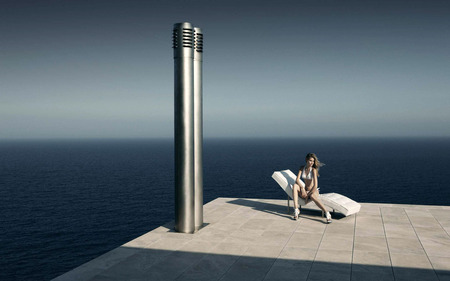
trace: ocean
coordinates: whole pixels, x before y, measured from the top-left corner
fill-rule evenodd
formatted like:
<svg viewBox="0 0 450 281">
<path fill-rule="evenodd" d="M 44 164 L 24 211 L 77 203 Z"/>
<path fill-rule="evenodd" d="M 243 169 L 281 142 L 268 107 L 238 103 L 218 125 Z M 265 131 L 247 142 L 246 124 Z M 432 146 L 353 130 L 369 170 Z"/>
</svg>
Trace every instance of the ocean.
<svg viewBox="0 0 450 281">
<path fill-rule="evenodd" d="M 66 140 L 0 141 L 0 280 L 50 280 L 114 248 L 174 219 L 174 165 L 173 140 Z M 307 138 L 303 139 L 205 139 L 204 144 L 204 203 L 219 197 L 259 198 L 286 199 L 285 194 L 271 177 L 274 170 L 291 169 L 295 174 L 303 163 L 305 155 L 313 151 L 325 165 L 320 170 L 319 186 L 322 193 L 338 192 L 360 202 L 437 205 L 450 205 L 450 138 Z"/>
</svg>

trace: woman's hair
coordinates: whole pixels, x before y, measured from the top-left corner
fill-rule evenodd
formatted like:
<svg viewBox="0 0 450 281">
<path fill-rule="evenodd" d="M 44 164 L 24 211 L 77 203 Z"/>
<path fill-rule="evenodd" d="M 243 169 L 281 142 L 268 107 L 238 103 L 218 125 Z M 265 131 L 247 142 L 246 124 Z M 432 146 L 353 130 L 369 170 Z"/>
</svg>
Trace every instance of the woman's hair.
<svg viewBox="0 0 450 281">
<path fill-rule="evenodd" d="M 309 158 L 313 158 L 314 160 L 313 169 L 314 167 L 317 171 L 318 177 L 319 175 L 319 171 L 320 167 L 324 166 L 325 164 L 320 162 L 317 156 L 313 153 L 308 153 L 305 158 L 305 161 L 308 161 Z"/>
</svg>

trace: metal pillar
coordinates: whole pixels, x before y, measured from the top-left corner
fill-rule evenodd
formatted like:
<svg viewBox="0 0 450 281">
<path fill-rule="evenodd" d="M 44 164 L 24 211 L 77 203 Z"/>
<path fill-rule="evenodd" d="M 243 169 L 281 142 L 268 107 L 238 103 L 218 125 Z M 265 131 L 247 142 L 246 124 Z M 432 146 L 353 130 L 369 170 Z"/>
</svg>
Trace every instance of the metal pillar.
<svg viewBox="0 0 450 281">
<path fill-rule="evenodd" d="M 175 230 L 184 233 L 193 233 L 195 230 L 194 205 L 194 129 L 193 68 L 193 58 L 194 50 L 193 41 L 194 33 L 193 26 L 189 23 L 178 23 L 174 25 L 173 35 L 175 92 L 175 120 L 174 118 L 175 131 Z"/>
<path fill-rule="evenodd" d="M 195 189 L 195 230 L 199 230 L 203 224 L 203 150 L 202 152 L 203 144 L 203 133 L 202 126 L 203 128 L 202 99 L 202 82 L 203 38 L 202 32 L 200 28 L 194 27 L 194 58 L 193 62 L 194 76 L 194 153 Z"/>
<path fill-rule="evenodd" d="M 175 68 L 175 187 L 175 231 L 186 233 L 192 233 L 203 226 L 203 138 L 202 93 L 202 69 L 203 35 L 200 28 L 194 28 L 189 22 L 175 24 L 173 31 L 173 41 Z"/>
</svg>

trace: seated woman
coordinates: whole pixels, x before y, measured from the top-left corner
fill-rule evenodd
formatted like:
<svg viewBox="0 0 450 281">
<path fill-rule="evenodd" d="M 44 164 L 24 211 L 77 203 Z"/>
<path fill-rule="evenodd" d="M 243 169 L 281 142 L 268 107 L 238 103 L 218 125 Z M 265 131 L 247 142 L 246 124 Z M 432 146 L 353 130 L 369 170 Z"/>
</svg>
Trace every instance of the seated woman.
<svg viewBox="0 0 450 281">
<path fill-rule="evenodd" d="M 298 208 L 298 198 L 299 194 L 307 203 L 310 198 L 326 215 L 327 223 L 331 223 L 331 216 L 319 198 L 318 185 L 319 168 L 323 165 L 318 159 L 314 153 L 308 153 L 305 157 L 306 165 L 301 167 L 297 176 L 296 182 L 293 187 L 294 209 L 294 219 L 297 220 L 299 216 L 300 212 Z"/>
</svg>

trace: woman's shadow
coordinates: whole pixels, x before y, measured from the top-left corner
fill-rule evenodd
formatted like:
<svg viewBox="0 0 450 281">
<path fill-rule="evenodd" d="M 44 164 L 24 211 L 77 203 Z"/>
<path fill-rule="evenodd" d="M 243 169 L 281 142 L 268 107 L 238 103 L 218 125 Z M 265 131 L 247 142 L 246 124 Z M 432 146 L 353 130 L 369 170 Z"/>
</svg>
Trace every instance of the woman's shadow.
<svg viewBox="0 0 450 281">
<path fill-rule="evenodd" d="M 249 199 L 244 199 L 240 198 L 238 199 L 231 200 L 226 203 L 229 203 L 249 207 L 255 210 L 274 215 L 282 217 L 287 219 L 294 220 L 293 215 L 293 211 L 292 207 L 289 207 L 282 205 L 265 202 L 256 201 Z M 318 210 L 302 208 L 300 215 L 300 218 L 308 220 L 320 222 L 326 224 L 321 215 L 322 211 Z M 336 218 L 336 214 L 332 217 Z M 314 217 L 318 215 L 318 218 Z"/>
</svg>

